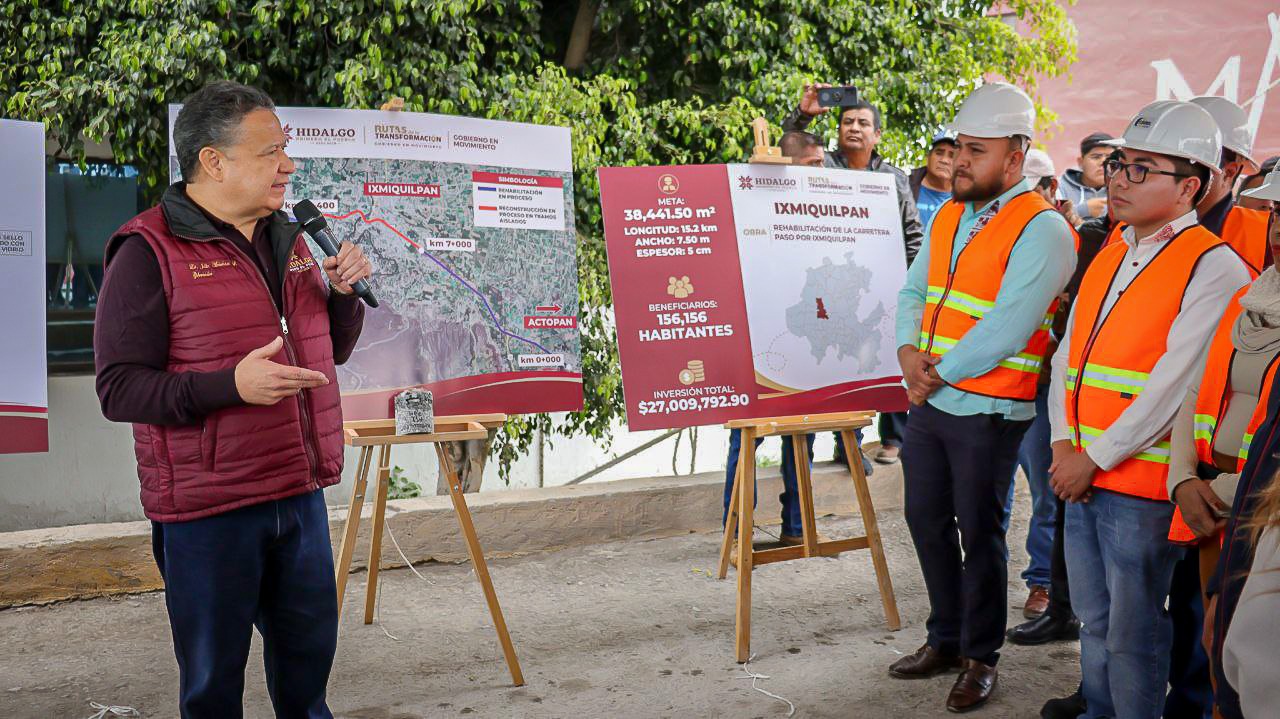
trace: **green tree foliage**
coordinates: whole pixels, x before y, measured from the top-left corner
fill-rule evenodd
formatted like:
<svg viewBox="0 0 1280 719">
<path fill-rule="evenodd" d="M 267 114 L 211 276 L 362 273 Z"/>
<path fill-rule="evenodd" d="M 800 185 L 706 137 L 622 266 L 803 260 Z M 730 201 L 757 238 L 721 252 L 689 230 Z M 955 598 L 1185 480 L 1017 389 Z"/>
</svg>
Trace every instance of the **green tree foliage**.
<svg viewBox="0 0 1280 719">
<path fill-rule="evenodd" d="M 392 96 L 404 97 L 410 110 L 570 126 L 573 137 L 586 410 L 554 423 L 545 415 L 513 419 L 494 445 L 504 467 L 528 448 L 537 427 L 559 435 L 585 433 L 606 442 L 623 409 L 595 170 L 604 165 L 712 163 L 741 160 L 749 151 L 749 119 L 762 115 L 777 123 L 794 104 L 807 80 L 855 84 L 885 111 L 883 154 L 904 167 L 920 160 L 929 135 L 951 115 L 958 100 L 986 76 L 1001 76 L 1034 92 L 1038 78 L 1060 74 L 1075 58 L 1075 31 L 1057 0 L 1008 0 L 998 3 L 1005 15 L 990 12 L 991 0 L 613 0 L 242 0 L 0 0 L 0 109 L 6 117 L 44 121 L 52 138 L 73 158 L 83 157 L 83 139 L 109 140 L 117 161 L 138 165 L 154 198 L 167 178 L 166 106 L 212 79 L 229 78 L 263 87 L 282 105 L 373 108 Z M 814 129 L 832 135 L 833 125 L 819 122 Z M 1048 108 L 1042 108 L 1042 123 L 1055 119 Z"/>
</svg>

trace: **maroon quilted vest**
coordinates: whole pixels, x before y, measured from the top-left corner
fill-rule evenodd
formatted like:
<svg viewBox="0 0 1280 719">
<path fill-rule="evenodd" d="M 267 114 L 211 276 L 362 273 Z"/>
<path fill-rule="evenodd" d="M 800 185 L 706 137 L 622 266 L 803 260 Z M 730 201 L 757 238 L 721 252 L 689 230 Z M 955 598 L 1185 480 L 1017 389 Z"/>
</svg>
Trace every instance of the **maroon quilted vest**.
<svg viewBox="0 0 1280 719">
<path fill-rule="evenodd" d="M 169 372 L 208 372 L 233 367 L 251 351 L 284 334 L 284 348 L 273 361 L 323 372 L 331 383 L 268 406 L 240 405 L 209 414 L 201 424 L 187 426 L 133 425 L 143 508 L 147 517 L 160 522 L 185 521 L 222 513 L 236 508 L 305 493 L 339 482 L 343 463 L 342 419 L 327 307 L 327 289 L 320 269 L 299 233 L 295 235 L 283 282 L 283 317 L 279 316 L 265 280 L 253 260 L 223 237 L 181 237 L 172 232 L 161 205 L 135 216 L 112 236 L 111 246 L 131 235 L 142 235 L 155 253 L 162 274 L 170 321 Z"/>
</svg>

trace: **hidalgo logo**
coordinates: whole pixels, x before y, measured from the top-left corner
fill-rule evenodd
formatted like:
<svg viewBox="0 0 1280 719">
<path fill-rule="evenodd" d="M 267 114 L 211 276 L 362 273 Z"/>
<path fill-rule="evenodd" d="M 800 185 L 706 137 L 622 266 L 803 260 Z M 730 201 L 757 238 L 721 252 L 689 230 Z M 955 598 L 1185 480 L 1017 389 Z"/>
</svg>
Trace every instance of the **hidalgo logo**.
<svg viewBox="0 0 1280 719">
<path fill-rule="evenodd" d="M 303 257 L 293 254 L 290 258 L 288 264 L 288 272 L 304 272 L 308 271 L 316 266 L 314 259 L 309 256 Z"/>
<path fill-rule="evenodd" d="M 784 177 L 755 177 L 743 175 L 738 177 L 739 188 L 742 190 L 760 189 L 765 190 L 793 190 L 798 188 L 798 183 L 796 179 Z"/>
<path fill-rule="evenodd" d="M 299 127 L 295 128 L 289 124 L 285 124 L 282 128 L 287 141 L 299 140 L 319 144 L 336 144 L 352 142 L 356 140 L 356 129 L 352 127 L 324 128 L 318 127 Z"/>
</svg>

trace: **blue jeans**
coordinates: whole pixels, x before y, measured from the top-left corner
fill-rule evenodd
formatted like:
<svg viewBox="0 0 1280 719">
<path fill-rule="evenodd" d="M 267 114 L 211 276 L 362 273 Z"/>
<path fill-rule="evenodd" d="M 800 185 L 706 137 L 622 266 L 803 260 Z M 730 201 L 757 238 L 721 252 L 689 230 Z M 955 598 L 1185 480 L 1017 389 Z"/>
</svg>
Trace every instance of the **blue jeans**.
<svg viewBox="0 0 1280 719">
<path fill-rule="evenodd" d="M 782 507 L 782 533 L 791 536 L 801 536 L 803 532 L 792 441 L 790 437 L 781 437 L 783 442 L 780 468 L 785 490 L 778 496 Z M 741 431 L 736 429 L 731 431 L 726 470 L 726 481 L 724 493 L 724 513 L 722 519 L 722 524 L 726 521 L 732 496 L 733 486 L 741 444 Z M 806 435 L 810 466 L 812 466 L 814 434 Z M 764 439 L 758 437 L 755 442 L 757 449 Z M 754 484 L 756 474 L 752 471 L 752 480 Z M 758 499 L 759 494 L 752 494 Z"/>
<path fill-rule="evenodd" d="M 180 674 L 180 712 L 183 719 L 241 718 L 245 670 L 254 626 L 262 636 L 266 683 L 276 716 L 294 719 L 333 719 L 326 703 L 326 687 L 336 648 L 338 618 L 335 579 L 327 511 L 321 490 L 247 507 L 198 520 L 153 524 L 153 552 L 165 585 L 165 596 Z"/>
<path fill-rule="evenodd" d="M 1172 623 L 1165 608 L 1175 566 L 1186 550 L 1166 540 L 1174 508 L 1172 504 L 1133 497 L 1104 490 L 1095 490 L 1089 503 L 1070 503 L 1066 509 L 1065 546 L 1073 609 L 1082 622 L 1081 641 L 1082 691 L 1089 707 L 1084 719 L 1159 719 L 1163 712 L 1172 641 Z"/>
<path fill-rule="evenodd" d="M 1051 583 L 1051 563 L 1057 506 L 1056 498 L 1049 485 L 1049 470 L 1052 460 L 1047 402 L 1049 385 L 1040 385 L 1036 398 L 1036 416 L 1023 438 L 1018 453 L 1018 463 L 1027 479 L 1032 501 L 1032 514 L 1025 546 L 1030 561 L 1021 576 L 1028 587 L 1037 586 L 1049 587 Z M 1014 482 L 1011 481 L 1003 521 L 1004 530 L 1008 530 L 1014 498 Z"/>
</svg>

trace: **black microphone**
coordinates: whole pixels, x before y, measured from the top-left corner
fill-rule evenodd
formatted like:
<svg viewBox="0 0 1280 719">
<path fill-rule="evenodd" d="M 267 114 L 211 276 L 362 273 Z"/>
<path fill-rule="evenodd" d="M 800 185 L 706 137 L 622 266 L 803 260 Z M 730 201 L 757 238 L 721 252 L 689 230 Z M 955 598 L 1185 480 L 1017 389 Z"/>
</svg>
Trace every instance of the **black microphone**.
<svg viewBox="0 0 1280 719">
<path fill-rule="evenodd" d="M 303 230 L 315 241 L 328 256 L 337 257 L 339 243 L 333 235 L 323 215 L 310 199 L 305 199 L 298 202 L 293 209 L 294 216 L 301 225 Z M 367 282 L 362 279 L 351 285 L 354 291 L 369 307 L 378 308 L 378 302 Z"/>
</svg>

